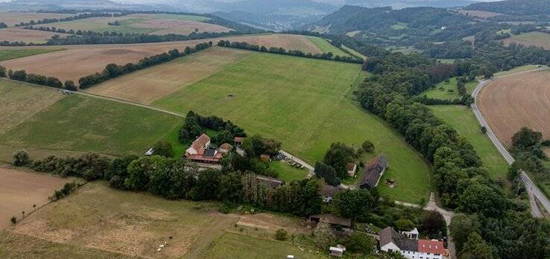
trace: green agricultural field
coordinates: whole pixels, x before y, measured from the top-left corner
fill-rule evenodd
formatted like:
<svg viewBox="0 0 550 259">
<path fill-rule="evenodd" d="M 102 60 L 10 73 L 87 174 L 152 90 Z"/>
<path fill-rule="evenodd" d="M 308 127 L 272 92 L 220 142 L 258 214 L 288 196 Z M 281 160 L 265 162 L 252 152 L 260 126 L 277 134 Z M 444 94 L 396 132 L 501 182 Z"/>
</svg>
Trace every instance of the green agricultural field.
<svg viewBox="0 0 550 259">
<path fill-rule="evenodd" d="M 226 233 L 213 242 L 211 249 L 206 254 L 204 258 L 220 259 L 225 258 L 239 258 L 243 259 L 266 258 L 271 258 L 275 259 L 280 258 L 286 258 L 287 255 L 294 255 L 298 258 L 328 258 L 327 254 L 322 254 L 317 251 L 312 251 L 310 247 L 305 249 L 297 246 L 289 246 L 288 242 L 258 239 L 248 236 L 235 233 Z"/>
<path fill-rule="evenodd" d="M 0 61 L 4 61 L 7 60 L 20 58 L 35 55 L 47 53 L 51 52 L 65 50 L 62 48 L 50 48 L 44 49 L 46 48 L 38 49 L 31 49 L 25 48 L 27 49 L 0 49 Z"/>
<path fill-rule="evenodd" d="M 545 49 L 550 49 L 550 33 L 539 32 L 535 31 L 535 32 L 522 33 L 518 35 L 514 35 L 510 38 L 504 39 L 504 43 L 507 44 L 514 43 L 523 45 L 528 46 L 534 46 L 541 47 Z"/>
<path fill-rule="evenodd" d="M 54 150 L 61 150 L 95 152 L 114 155 L 129 154 L 141 154 L 158 140 L 165 138 L 177 127 L 181 124 L 181 118 L 129 105 L 94 98 L 72 95 L 61 100 L 36 114 L 0 136 L 0 144 L 23 148 L 38 148 Z"/>
<path fill-rule="evenodd" d="M 431 89 L 428 90 L 420 95 L 425 95 L 430 98 L 438 99 L 449 100 L 460 98 L 457 88 L 457 79 L 453 77 L 447 82 L 442 82 L 438 84 Z M 475 81 L 471 81 L 466 84 L 466 89 L 468 93 L 471 93 L 478 83 Z"/>
<path fill-rule="evenodd" d="M 516 67 L 514 68 L 506 71 L 502 71 L 497 73 L 496 72 L 494 76 L 496 77 L 509 75 L 515 73 L 528 71 L 537 69 L 538 68 L 543 66 L 533 65 L 525 65 L 523 66 Z"/>
<path fill-rule="evenodd" d="M 181 113 L 193 110 L 205 115 L 216 115 L 232 121 L 247 130 L 248 134 L 259 134 L 282 141 L 284 149 L 311 163 L 322 159 L 331 143 L 342 142 L 358 147 L 364 140 L 371 140 L 376 146 L 378 153 L 386 155 L 390 161 L 391 168 L 384 177 L 393 179 L 398 183 L 394 189 L 382 183 L 379 188 L 381 193 L 395 199 L 414 202 L 427 197 L 430 190 L 430 168 L 413 148 L 407 145 L 399 134 L 394 131 L 378 118 L 366 112 L 351 99 L 356 86 L 365 76 L 358 65 L 261 53 L 253 53 L 217 73 L 197 83 L 183 87 L 175 93 L 154 102 L 154 106 Z"/>
<path fill-rule="evenodd" d="M 325 39 L 317 37 L 308 36 L 308 39 L 311 41 L 324 53 L 332 52 L 334 55 L 339 56 L 350 56 L 349 54 L 334 46 L 329 42 Z"/>
<path fill-rule="evenodd" d="M 481 158 L 485 167 L 487 168 L 490 176 L 494 179 L 505 179 L 508 171 L 508 165 L 494 146 L 487 136 L 481 133 L 480 126 L 472 111 L 468 107 L 464 106 L 444 105 L 446 106 L 429 106 L 436 116 L 448 124 L 453 128 L 457 130 L 460 135 L 466 138 L 469 143 L 472 144 L 475 150 Z"/>
<path fill-rule="evenodd" d="M 269 164 L 271 169 L 278 173 L 278 178 L 286 182 L 290 182 L 296 180 L 301 180 L 305 179 L 309 172 L 305 169 L 301 169 L 295 168 L 284 162 L 277 161 L 273 161 L 273 162 Z"/>
</svg>

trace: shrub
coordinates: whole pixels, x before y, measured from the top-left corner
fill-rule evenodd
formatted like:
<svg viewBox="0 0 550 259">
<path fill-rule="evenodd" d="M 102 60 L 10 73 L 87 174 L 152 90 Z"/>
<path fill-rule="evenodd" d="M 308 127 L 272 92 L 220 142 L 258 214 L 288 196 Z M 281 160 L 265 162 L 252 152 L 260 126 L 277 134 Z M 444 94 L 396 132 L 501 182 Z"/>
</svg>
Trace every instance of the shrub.
<svg viewBox="0 0 550 259">
<path fill-rule="evenodd" d="M 27 152 L 25 151 L 19 151 L 15 153 L 13 157 L 13 165 L 18 167 L 27 165 L 31 163 L 31 161 Z"/>
<path fill-rule="evenodd" d="M 12 216 L 10 220 L 12 224 L 16 224 L 17 223 L 17 219 L 14 215 L 13 218 Z"/>
<path fill-rule="evenodd" d="M 284 241 L 288 239 L 288 235 L 287 231 L 286 231 L 283 229 L 278 229 L 276 232 L 275 237 L 277 240 Z"/>
<path fill-rule="evenodd" d="M 366 152 L 370 153 L 374 152 L 375 148 L 374 144 L 371 141 L 367 140 L 362 144 L 362 149 Z"/>
</svg>

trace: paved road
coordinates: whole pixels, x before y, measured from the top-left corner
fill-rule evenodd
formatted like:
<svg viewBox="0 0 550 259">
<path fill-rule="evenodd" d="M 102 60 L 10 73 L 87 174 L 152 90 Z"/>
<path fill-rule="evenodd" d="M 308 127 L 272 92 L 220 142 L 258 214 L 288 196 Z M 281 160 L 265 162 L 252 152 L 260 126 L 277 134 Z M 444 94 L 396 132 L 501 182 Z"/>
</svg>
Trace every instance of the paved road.
<svg viewBox="0 0 550 259">
<path fill-rule="evenodd" d="M 478 108 L 477 104 L 478 100 L 477 97 L 482 89 L 487 86 L 490 80 L 481 80 L 477 87 L 472 91 L 472 96 L 475 100 L 471 107 L 481 126 L 485 127 L 487 130 L 487 135 L 508 164 L 512 164 L 515 160 L 502 143 L 496 136 L 486 120 Z M 550 201 L 534 183 L 524 171 L 521 170 L 520 177 L 526 188 L 531 206 L 531 214 L 535 217 L 543 217 L 543 215 L 536 203 L 535 199 L 539 201 L 546 211 L 550 213 Z M 503 76 L 501 77 L 506 77 L 523 73 L 544 70 L 548 68 L 541 68 L 539 69 L 520 72 Z"/>
</svg>

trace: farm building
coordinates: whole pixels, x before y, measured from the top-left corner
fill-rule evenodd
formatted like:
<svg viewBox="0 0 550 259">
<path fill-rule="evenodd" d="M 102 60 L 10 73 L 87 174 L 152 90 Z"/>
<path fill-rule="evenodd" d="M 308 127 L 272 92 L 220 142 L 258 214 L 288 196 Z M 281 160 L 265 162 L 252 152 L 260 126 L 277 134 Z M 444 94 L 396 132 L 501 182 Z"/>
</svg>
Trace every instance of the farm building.
<svg viewBox="0 0 550 259">
<path fill-rule="evenodd" d="M 365 189 L 370 189 L 374 188 L 378 185 L 380 180 L 388 166 L 389 165 L 387 159 L 383 156 L 378 156 L 369 162 L 369 163 L 365 169 L 365 172 L 361 180 L 360 184 L 360 188 Z"/>
<path fill-rule="evenodd" d="M 232 148 L 231 144 L 224 143 L 217 149 L 211 147 L 211 143 L 210 138 L 205 134 L 203 134 L 198 137 L 186 151 L 185 156 L 189 160 L 202 163 L 212 163 L 216 164 L 220 162 L 224 155 L 228 153 Z"/>
<path fill-rule="evenodd" d="M 394 230 L 393 228 L 387 227 L 379 232 L 380 248 L 381 251 L 390 252 L 397 252 L 409 259 L 442 259 L 447 257 L 448 253 L 442 241 L 434 240 L 428 240 L 420 239 L 420 240 L 408 238 Z"/>
<path fill-rule="evenodd" d="M 346 190 L 345 189 L 339 186 L 333 186 L 326 184 L 325 184 L 320 188 L 319 192 L 322 197 L 324 202 L 328 203 L 328 202 L 332 201 L 333 197 L 338 193 L 344 190 Z"/>
</svg>

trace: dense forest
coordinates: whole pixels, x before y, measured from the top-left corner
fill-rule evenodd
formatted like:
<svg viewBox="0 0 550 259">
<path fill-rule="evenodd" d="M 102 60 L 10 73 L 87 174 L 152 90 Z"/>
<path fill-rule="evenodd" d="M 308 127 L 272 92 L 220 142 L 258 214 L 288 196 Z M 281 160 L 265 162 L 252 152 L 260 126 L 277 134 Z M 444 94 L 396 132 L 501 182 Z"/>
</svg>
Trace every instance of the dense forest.
<svg viewBox="0 0 550 259">
<path fill-rule="evenodd" d="M 508 0 L 504 1 L 486 2 L 475 3 L 468 6 L 463 9 L 470 10 L 478 10 L 513 15 L 550 15 L 550 3 L 546 0 Z"/>
</svg>

